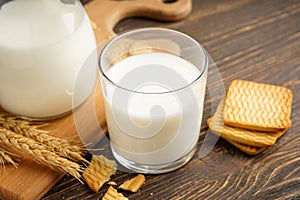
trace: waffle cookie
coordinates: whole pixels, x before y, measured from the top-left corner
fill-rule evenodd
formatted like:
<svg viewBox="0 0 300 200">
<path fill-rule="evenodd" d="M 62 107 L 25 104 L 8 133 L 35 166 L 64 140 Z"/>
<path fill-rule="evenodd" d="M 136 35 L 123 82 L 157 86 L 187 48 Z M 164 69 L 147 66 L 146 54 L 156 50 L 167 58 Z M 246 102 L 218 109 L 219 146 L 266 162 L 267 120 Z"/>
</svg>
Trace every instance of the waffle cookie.
<svg viewBox="0 0 300 200">
<path fill-rule="evenodd" d="M 265 148 L 252 146 L 239 143 L 229 140 L 226 140 L 230 143 L 237 148 L 246 153 L 249 155 L 252 155 L 253 156 L 258 154 L 262 152 Z"/>
<path fill-rule="evenodd" d="M 228 142 L 237 148 L 246 153 L 250 155 L 256 155 L 263 151 L 266 148 L 264 147 L 258 147 L 245 144 L 234 141 L 233 141 L 227 137 L 223 134 L 222 136 L 221 132 L 222 132 L 221 130 L 217 131 L 216 130 L 212 130 L 212 123 L 211 125 L 212 118 L 209 118 L 207 121 L 208 124 L 213 134 L 219 135 Z"/>
<path fill-rule="evenodd" d="M 291 125 L 291 121 L 290 119 L 292 103 L 292 91 L 284 87 L 241 80 L 234 80 L 230 85 L 227 93 L 224 114 L 224 121 L 226 125 L 252 130 L 258 131 L 275 132 L 287 130 Z"/>
<path fill-rule="evenodd" d="M 213 133 L 220 136 L 237 148 L 250 155 L 255 155 L 261 152 L 266 148 L 275 144 L 278 138 L 282 136 L 290 127 L 292 123 L 290 119 L 292 103 L 292 91 L 286 88 L 278 86 L 263 84 L 240 80 L 234 80 L 231 84 L 225 97 L 221 100 L 213 117 L 207 120 L 208 125 Z"/>
<path fill-rule="evenodd" d="M 259 131 L 250 130 L 232 126 L 230 126 L 225 123 L 223 118 L 224 114 L 224 109 L 226 102 L 224 98 L 220 101 L 220 102 L 216 111 L 210 123 L 208 123 L 210 128 L 213 133 L 221 134 L 221 137 L 225 138 L 231 141 L 251 146 L 262 147 L 266 147 L 274 145 L 276 141 L 287 129 L 280 131 L 274 132 L 274 133 Z"/>
</svg>

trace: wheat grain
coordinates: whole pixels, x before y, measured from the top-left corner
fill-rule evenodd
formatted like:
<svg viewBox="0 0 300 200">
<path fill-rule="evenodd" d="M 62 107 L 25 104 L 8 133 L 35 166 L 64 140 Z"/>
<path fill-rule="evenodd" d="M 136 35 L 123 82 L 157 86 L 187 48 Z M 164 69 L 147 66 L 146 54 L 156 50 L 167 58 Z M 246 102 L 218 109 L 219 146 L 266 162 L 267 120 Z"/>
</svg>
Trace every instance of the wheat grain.
<svg viewBox="0 0 300 200">
<path fill-rule="evenodd" d="M 7 164 L 11 164 L 15 167 L 17 168 L 17 164 L 11 156 L 12 154 L 7 151 L 4 149 L 0 147 L 0 166 L 4 167 Z"/>
<path fill-rule="evenodd" d="M 46 165 L 54 169 L 59 169 L 64 172 L 69 174 L 80 180 L 81 175 L 78 173 L 82 171 L 80 165 L 65 158 L 61 157 L 55 153 L 48 150 L 45 146 L 41 145 L 34 140 L 11 131 L 0 127 L 0 142 L 10 147 L 14 150 L 18 151 L 22 154 L 29 156 L 38 162 Z"/>
<path fill-rule="evenodd" d="M 38 129 L 42 126 L 44 126 L 47 124 L 40 124 L 35 122 L 35 123 L 20 119 L 11 116 L 5 115 L 0 115 L 0 127 L 5 128 L 14 132 L 30 138 L 46 146 L 47 146 L 48 150 L 56 152 L 59 156 L 65 157 L 74 161 L 81 161 L 88 162 L 81 156 L 84 151 L 82 146 L 76 145 L 71 145 L 67 140 L 49 135 L 49 131 Z"/>
</svg>

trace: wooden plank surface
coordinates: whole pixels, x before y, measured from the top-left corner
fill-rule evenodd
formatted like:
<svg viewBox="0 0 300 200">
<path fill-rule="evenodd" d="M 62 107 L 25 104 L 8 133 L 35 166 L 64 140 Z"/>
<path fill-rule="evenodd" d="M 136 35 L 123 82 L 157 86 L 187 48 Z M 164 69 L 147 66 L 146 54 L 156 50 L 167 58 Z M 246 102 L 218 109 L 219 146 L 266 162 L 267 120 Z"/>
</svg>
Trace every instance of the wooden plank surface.
<svg viewBox="0 0 300 200">
<path fill-rule="evenodd" d="M 185 32 L 200 41 L 218 65 L 218 69 L 222 76 L 226 88 L 233 79 L 243 79 L 286 86 L 293 90 L 294 95 L 292 117 L 293 126 L 277 143 L 260 154 L 254 157 L 248 156 L 233 147 L 221 138 L 207 156 L 201 159 L 196 154 L 191 162 L 178 170 L 170 173 L 159 175 L 146 175 L 147 181 L 138 193 L 123 193 L 131 199 L 234 199 L 300 199 L 300 139 L 299 135 L 300 123 L 300 0 L 294 0 L 194 0 L 192 14 L 185 20 L 173 23 L 164 23 L 137 18 L 123 21 L 114 29 L 118 32 L 138 27 L 153 26 L 166 27 Z M 109 186 L 105 186 L 97 193 L 93 193 L 86 185 L 82 185 L 74 179 L 66 176 L 45 195 L 43 199 L 101 199 Z M 199 150 L 208 129 L 205 120 L 211 116 L 211 105 L 217 103 L 223 94 L 220 86 L 213 81 L 214 77 L 218 74 L 218 70 L 210 70 L 209 75 L 210 79 L 209 86 L 214 91 L 212 96 L 206 95 L 203 124 L 198 145 Z M 134 174 L 119 172 L 112 180 L 119 183 L 134 176 Z M 98 153 L 109 154 L 109 146 L 104 142 L 99 145 L 105 148 Z"/>
</svg>

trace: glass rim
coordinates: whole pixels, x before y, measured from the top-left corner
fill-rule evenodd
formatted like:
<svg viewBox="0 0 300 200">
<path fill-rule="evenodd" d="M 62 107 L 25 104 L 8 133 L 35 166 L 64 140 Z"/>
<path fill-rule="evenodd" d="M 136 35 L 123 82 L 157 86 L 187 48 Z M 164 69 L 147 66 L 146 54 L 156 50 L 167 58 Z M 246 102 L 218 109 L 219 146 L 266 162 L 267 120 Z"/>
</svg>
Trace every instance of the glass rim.
<svg viewBox="0 0 300 200">
<path fill-rule="evenodd" d="M 146 28 L 138 28 L 125 31 L 111 39 L 104 45 L 100 53 L 98 61 L 98 65 L 101 75 L 111 84 L 115 87 L 129 92 L 141 94 L 165 94 L 172 93 L 184 90 L 199 81 L 205 74 L 208 70 L 209 61 L 207 53 L 200 43 L 190 36 L 184 33 L 174 30 L 166 28 L 152 27 L 148 27 Z M 199 70 L 200 74 L 191 82 L 183 86 L 176 89 L 162 92 L 143 92 L 134 90 L 121 86 L 110 79 L 103 70 L 101 66 L 101 64 L 102 58 L 104 53 L 111 44 L 121 37 L 134 33 L 148 31 L 152 31 L 150 30 L 159 31 L 168 31 L 182 36 L 185 37 L 194 43 L 202 52 L 204 56 L 204 66 L 202 71 Z M 185 59 L 183 58 L 179 56 L 180 58 Z"/>
</svg>

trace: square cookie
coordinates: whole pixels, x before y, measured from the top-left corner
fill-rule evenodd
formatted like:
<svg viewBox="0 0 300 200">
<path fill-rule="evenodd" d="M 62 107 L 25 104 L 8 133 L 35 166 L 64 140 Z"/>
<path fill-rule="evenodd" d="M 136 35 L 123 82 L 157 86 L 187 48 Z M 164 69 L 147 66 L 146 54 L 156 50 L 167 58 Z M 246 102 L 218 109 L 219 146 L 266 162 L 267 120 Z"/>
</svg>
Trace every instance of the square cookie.
<svg viewBox="0 0 300 200">
<path fill-rule="evenodd" d="M 292 105 L 292 91 L 289 89 L 284 87 L 266 84 L 257 83 L 243 80 L 234 80 L 230 85 L 226 96 L 226 100 L 224 112 L 224 122 L 226 125 L 259 131 L 274 132 L 282 131 L 289 128 L 291 126 L 291 122 L 290 118 Z"/>
<path fill-rule="evenodd" d="M 224 139 L 250 146 L 260 147 L 263 148 L 271 146 L 275 144 L 277 139 L 286 132 L 287 129 L 286 129 L 272 133 L 271 132 L 257 131 L 250 130 L 226 125 L 223 118 L 224 113 L 223 113 L 225 105 L 226 100 L 224 97 L 220 102 L 214 115 L 211 119 L 208 119 L 208 124 L 210 128 L 210 129 L 213 133 L 221 135 Z"/>
</svg>

